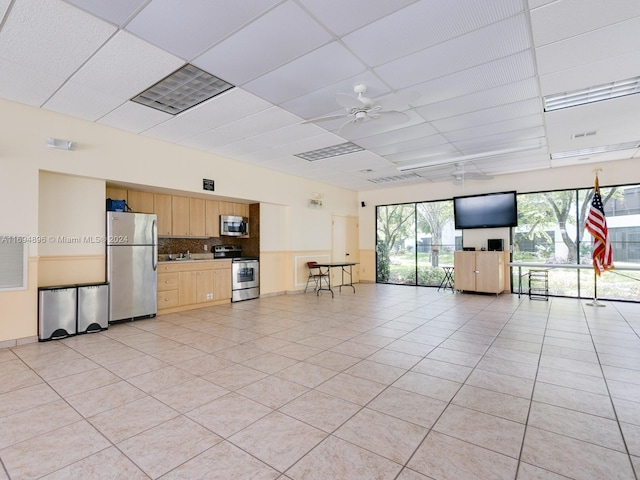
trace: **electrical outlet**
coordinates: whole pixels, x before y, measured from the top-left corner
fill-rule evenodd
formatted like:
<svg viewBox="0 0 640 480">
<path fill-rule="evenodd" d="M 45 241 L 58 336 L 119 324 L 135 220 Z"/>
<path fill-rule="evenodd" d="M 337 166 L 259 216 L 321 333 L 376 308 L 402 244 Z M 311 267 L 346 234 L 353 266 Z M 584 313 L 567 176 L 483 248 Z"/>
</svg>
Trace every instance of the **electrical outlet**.
<svg viewBox="0 0 640 480">
<path fill-rule="evenodd" d="M 204 251 L 207 252 L 208 250 L 208 245 L 205 244 L 204 247 Z"/>
</svg>

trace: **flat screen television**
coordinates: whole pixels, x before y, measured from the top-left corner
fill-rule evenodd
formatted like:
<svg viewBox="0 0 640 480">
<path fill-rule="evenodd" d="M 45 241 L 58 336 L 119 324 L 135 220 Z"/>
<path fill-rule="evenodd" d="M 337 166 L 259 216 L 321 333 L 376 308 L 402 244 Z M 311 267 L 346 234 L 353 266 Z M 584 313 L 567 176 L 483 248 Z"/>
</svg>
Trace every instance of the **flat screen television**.
<svg viewBox="0 0 640 480">
<path fill-rule="evenodd" d="M 454 197 L 454 220 L 456 229 L 490 228 L 503 227 L 510 227 L 517 226 L 517 206 L 516 191 L 504 192 L 470 196 Z"/>
</svg>

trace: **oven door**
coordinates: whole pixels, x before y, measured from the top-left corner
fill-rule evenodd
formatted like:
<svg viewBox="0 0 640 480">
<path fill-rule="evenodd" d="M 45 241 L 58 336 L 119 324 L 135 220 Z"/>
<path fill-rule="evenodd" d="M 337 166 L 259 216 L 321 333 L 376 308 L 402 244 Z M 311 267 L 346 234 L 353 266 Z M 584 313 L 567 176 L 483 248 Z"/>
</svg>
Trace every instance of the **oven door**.
<svg viewBox="0 0 640 480">
<path fill-rule="evenodd" d="M 247 260 L 245 261 L 234 261 L 232 264 L 232 290 L 237 290 L 256 287 L 259 287 L 259 262 L 256 260 Z"/>
</svg>

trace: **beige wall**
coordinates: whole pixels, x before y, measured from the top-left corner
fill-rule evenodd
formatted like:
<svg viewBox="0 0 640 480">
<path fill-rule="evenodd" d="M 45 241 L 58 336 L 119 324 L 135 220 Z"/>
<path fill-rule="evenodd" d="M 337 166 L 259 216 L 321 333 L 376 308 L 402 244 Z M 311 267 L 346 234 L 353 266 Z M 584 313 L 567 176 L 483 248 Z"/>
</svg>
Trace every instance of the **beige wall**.
<svg viewBox="0 0 640 480">
<path fill-rule="evenodd" d="M 0 128 L 6 133 L 0 140 L 0 201 L 4 207 L 0 219 L 0 234 L 40 235 L 45 234 L 68 236 L 104 235 L 104 182 L 116 182 L 136 187 L 205 197 L 246 200 L 261 203 L 261 239 L 264 261 L 261 265 L 262 293 L 272 294 L 295 290 L 297 272 L 292 252 L 331 250 L 331 214 L 357 215 L 357 196 L 355 192 L 285 174 L 142 136 L 5 100 L 0 100 Z M 104 245 L 53 242 L 39 245 L 35 243 L 29 245 L 29 282 L 27 291 L 0 293 L 0 346 L 37 335 L 37 286 L 100 280 L 104 277 Z M 66 139 L 77 143 L 74 151 L 51 150 L 45 146 L 45 137 Z M 307 209 L 308 200 L 316 193 L 323 194 L 323 210 Z M 202 178 L 214 178 L 216 190 L 213 194 L 202 191 Z"/>
</svg>

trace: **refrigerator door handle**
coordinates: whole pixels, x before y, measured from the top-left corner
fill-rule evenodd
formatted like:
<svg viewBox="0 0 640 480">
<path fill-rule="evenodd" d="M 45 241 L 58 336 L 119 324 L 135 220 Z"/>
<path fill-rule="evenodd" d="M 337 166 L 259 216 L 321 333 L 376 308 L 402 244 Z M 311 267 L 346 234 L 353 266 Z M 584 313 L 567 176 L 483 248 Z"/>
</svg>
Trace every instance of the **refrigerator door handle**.
<svg viewBox="0 0 640 480">
<path fill-rule="evenodd" d="M 152 252 L 152 262 L 153 270 L 156 271 L 158 266 L 158 256 L 157 223 L 157 219 L 154 219 L 152 222 L 153 247 Z"/>
</svg>

